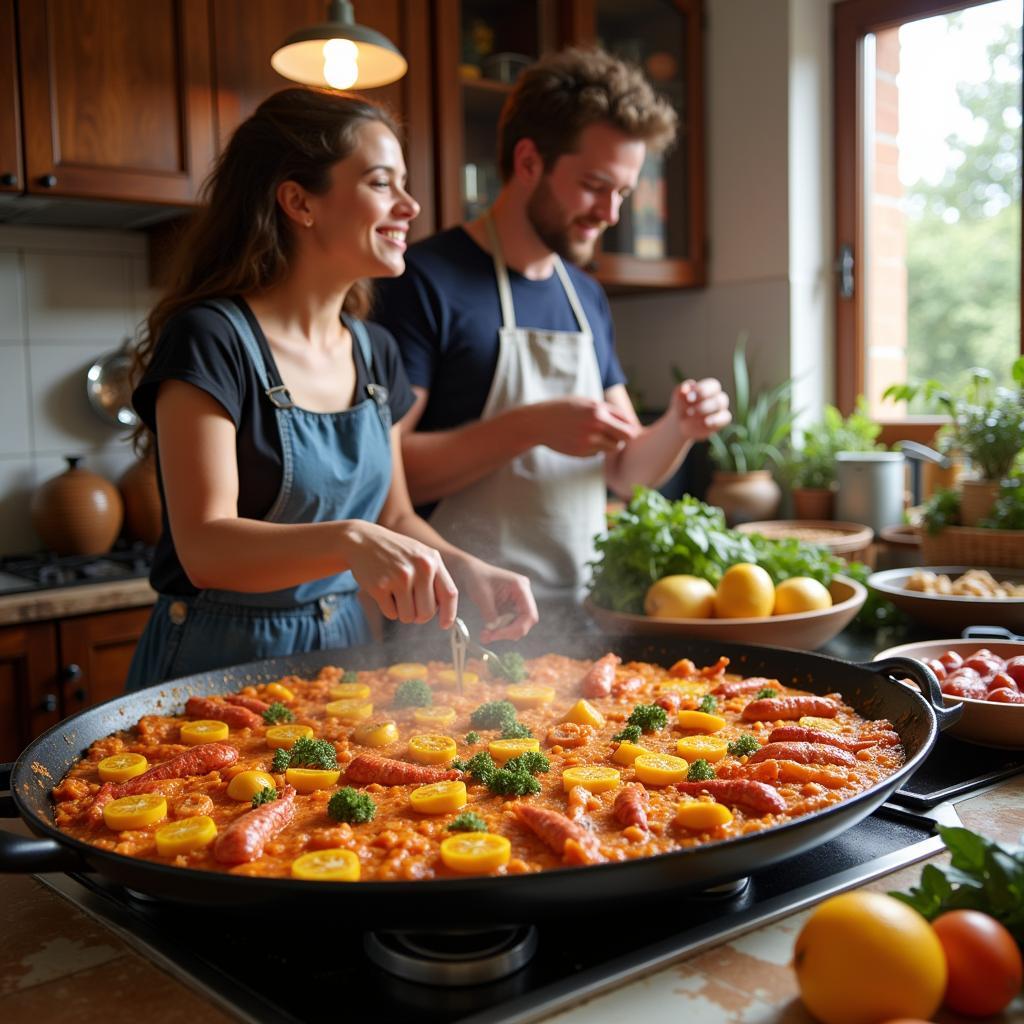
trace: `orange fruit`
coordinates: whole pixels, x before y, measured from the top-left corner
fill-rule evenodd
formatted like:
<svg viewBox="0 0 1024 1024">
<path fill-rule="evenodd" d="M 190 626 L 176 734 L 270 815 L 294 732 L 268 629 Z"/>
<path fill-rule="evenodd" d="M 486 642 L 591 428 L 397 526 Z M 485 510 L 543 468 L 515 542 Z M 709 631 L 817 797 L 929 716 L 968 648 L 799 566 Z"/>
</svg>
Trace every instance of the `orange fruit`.
<svg viewBox="0 0 1024 1024">
<path fill-rule="evenodd" d="M 819 581 L 809 577 L 792 577 L 781 582 L 775 589 L 774 615 L 786 615 L 827 609 L 831 607 L 833 602 L 829 591 Z"/>
<path fill-rule="evenodd" d="M 644 611 L 647 616 L 658 618 L 708 618 L 714 615 L 715 589 L 709 581 L 699 577 L 683 574 L 666 576 L 656 581 L 647 591 L 644 601 Z"/>
<path fill-rule="evenodd" d="M 770 576 L 762 567 L 749 563 L 737 563 L 725 571 L 718 585 L 715 596 L 715 615 L 720 618 L 754 618 L 771 616 L 775 601 L 775 589 Z"/>
<path fill-rule="evenodd" d="M 924 917 L 902 902 L 879 893 L 857 891 L 829 898 L 814 910 L 798 936 L 794 952 L 794 966 L 803 1001 L 809 1012 L 824 1024 L 872 1024 L 897 1018 L 931 1018 L 943 999 L 947 977 L 946 959 L 939 939 Z"/>
</svg>

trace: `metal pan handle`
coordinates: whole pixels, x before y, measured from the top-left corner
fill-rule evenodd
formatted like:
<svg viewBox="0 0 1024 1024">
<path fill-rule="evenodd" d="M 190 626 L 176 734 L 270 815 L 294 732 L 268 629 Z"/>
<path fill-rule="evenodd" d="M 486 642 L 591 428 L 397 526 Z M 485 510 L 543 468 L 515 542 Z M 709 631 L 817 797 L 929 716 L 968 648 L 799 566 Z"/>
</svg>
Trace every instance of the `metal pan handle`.
<svg viewBox="0 0 1024 1024">
<path fill-rule="evenodd" d="M 949 707 L 945 706 L 940 685 L 934 673 L 927 666 L 913 658 L 897 656 L 874 662 L 862 664 L 859 667 L 892 679 L 909 678 L 917 684 L 923 697 L 931 706 L 935 714 L 940 731 L 944 731 L 960 719 L 963 711 L 963 705 L 959 704 Z"/>
<path fill-rule="evenodd" d="M 0 873 L 24 873 L 82 871 L 92 870 L 74 850 L 50 839 L 39 839 L 0 830 Z M 0 764 L 0 818 L 19 818 L 18 810 L 10 791 L 10 781 L 14 765 L 10 763 Z"/>
<path fill-rule="evenodd" d="M 1010 641 L 1019 641 L 1024 640 L 1024 636 L 1019 635 L 1004 627 L 985 625 L 976 625 L 965 628 L 961 635 L 963 639 L 992 639 Z"/>
</svg>

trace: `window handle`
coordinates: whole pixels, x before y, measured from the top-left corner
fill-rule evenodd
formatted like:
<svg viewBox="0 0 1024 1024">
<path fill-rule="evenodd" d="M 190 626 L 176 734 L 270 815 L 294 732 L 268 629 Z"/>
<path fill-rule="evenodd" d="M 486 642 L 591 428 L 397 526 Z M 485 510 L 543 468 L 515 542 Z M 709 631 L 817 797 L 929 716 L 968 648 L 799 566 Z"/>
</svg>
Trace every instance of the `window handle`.
<svg viewBox="0 0 1024 1024">
<path fill-rule="evenodd" d="M 840 246 L 839 253 L 835 266 L 838 278 L 839 297 L 843 299 L 851 299 L 854 294 L 854 258 L 852 246 L 845 244 Z"/>
</svg>

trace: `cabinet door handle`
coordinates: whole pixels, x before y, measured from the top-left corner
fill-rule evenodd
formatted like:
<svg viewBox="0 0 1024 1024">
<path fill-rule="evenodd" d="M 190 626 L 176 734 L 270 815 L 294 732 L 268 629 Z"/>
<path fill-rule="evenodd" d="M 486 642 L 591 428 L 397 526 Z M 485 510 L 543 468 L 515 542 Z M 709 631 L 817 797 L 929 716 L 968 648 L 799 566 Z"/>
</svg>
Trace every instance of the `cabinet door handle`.
<svg viewBox="0 0 1024 1024">
<path fill-rule="evenodd" d="M 82 675 L 82 669 L 77 663 L 71 663 L 64 667 L 63 674 L 64 678 L 68 681 L 73 681 L 79 679 Z"/>
<path fill-rule="evenodd" d="M 45 695 L 40 702 L 39 707 L 39 711 L 47 713 L 51 713 L 57 710 L 58 706 L 58 699 L 56 694 L 49 693 Z"/>
<path fill-rule="evenodd" d="M 46 188 L 52 188 L 56 186 L 58 180 L 56 176 L 52 174 L 47 174 L 42 176 L 38 180 L 40 185 Z"/>
<path fill-rule="evenodd" d="M 18 185 L 18 180 L 17 175 L 11 172 L 0 174 L 0 186 L 11 187 Z"/>
</svg>

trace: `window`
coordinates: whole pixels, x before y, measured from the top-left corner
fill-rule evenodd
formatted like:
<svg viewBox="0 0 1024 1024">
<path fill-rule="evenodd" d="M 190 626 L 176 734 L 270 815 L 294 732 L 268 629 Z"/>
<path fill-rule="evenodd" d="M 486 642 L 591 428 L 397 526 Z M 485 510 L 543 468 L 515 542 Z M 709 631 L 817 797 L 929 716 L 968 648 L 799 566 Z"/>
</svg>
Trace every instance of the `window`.
<svg viewBox="0 0 1024 1024">
<path fill-rule="evenodd" d="M 940 2 L 936 0 L 846 0 L 835 7 L 836 230 L 840 295 L 837 305 L 837 400 L 846 412 L 853 408 L 857 394 L 864 394 L 876 419 L 902 421 L 901 435 L 908 438 L 914 415 L 927 410 L 902 407 L 881 398 L 886 386 L 912 379 L 938 379 L 953 388 L 966 381 L 971 367 L 981 365 L 1003 380 L 1021 349 L 1021 37 L 1023 0 Z"/>
</svg>

